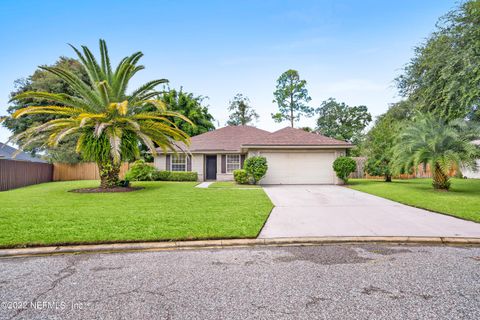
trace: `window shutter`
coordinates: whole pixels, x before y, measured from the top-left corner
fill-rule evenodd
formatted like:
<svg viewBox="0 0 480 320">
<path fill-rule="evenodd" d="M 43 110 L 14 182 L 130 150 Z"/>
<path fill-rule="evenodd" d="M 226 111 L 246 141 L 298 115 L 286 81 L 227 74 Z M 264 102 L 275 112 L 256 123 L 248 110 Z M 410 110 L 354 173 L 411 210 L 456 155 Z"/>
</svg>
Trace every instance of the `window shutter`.
<svg viewBox="0 0 480 320">
<path fill-rule="evenodd" d="M 226 173 L 226 155 L 221 155 L 221 173 Z"/>
<path fill-rule="evenodd" d="M 186 171 L 190 171 L 188 172 L 192 171 L 192 161 L 191 157 L 187 155 L 186 157 L 187 159 L 187 166 Z"/>
<path fill-rule="evenodd" d="M 242 153 L 240 163 L 240 167 L 242 170 L 244 166 L 244 162 L 246 158 L 246 156 L 247 155 L 243 154 Z"/>
<path fill-rule="evenodd" d="M 166 155 L 166 165 L 165 170 L 169 171 L 170 169 L 170 161 L 171 157 L 170 155 Z"/>
</svg>

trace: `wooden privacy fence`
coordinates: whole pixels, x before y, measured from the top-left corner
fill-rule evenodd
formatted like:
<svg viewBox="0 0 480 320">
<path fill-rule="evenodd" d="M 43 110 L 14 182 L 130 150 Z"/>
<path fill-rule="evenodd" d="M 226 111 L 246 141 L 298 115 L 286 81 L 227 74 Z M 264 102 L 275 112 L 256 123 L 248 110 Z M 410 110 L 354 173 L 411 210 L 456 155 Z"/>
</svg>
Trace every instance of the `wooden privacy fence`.
<svg viewBox="0 0 480 320">
<path fill-rule="evenodd" d="M 425 178 L 432 178 L 430 167 L 428 164 L 424 167 L 423 165 L 419 165 L 413 173 L 408 173 L 396 175 L 392 178 L 399 179 Z M 364 172 L 365 168 L 365 164 L 367 159 L 366 157 L 352 157 L 356 162 L 357 167 L 355 172 L 350 175 L 350 178 L 354 178 L 377 179 L 383 179 L 383 176 L 372 176 Z M 453 177 L 457 171 L 452 169 L 449 173 L 449 176 Z"/>
<path fill-rule="evenodd" d="M 97 164 L 92 162 L 86 163 L 69 164 L 63 163 L 53 163 L 53 180 L 56 181 L 85 180 L 100 180 L 99 172 Z M 120 171 L 120 178 L 123 179 L 131 164 L 125 162 L 121 164 Z"/>
<path fill-rule="evenodd" d="M 349 177 L 350 178 L 364 178 L 365 176 L 364 169 L 364 165 L 366 161 L 366 158 L 364 157 L 352 157 L 352 159 L 354 159 L 356 163 L 356 171 L 351 173 Z"/>
<path fill-rule="evenodd" d="M 53 165 L 46 163 L 35 162 L 14 160 L 0 159 L 0 191 L 4 191 L 25 186 L 52 181 L 53 175 Z"/>
</svg>

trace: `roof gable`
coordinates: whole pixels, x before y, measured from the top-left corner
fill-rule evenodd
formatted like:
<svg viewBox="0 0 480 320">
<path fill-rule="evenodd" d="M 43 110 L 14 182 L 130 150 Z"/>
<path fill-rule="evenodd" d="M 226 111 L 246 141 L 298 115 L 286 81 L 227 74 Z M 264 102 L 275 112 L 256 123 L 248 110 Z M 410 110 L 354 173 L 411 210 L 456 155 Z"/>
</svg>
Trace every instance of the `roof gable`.
<svg viewBox="0 0 480 320">
<path fill-rule="evenodd" d="M 20 151 L 19 153 L 18 150 L 6 144 L 0 142 L 0 159 L 6 159 L 10 160 L 38 162 L 45 162 L 44 160 L 32 156 L 27 153 Z M 13 157 L 16 152 L 18 152 L 16 156 L 14 157 Z"/>
</svg>

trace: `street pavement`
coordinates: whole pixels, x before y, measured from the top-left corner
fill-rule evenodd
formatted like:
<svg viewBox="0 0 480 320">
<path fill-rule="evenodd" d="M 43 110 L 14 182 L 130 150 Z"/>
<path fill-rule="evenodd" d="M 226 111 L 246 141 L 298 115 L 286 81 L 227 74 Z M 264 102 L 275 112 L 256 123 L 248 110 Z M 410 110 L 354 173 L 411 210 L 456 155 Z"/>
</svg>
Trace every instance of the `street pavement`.
<svg viewBox="0 0 480 320">
<path fill-rule="evenodd" d="M 480 319 L 480 247 L 416 246 L 351 244 L 341 245 L 238 248 L 123 253 L 64 255 L 0 259 L 0 319 L 405 319 Z"/>
</svg>

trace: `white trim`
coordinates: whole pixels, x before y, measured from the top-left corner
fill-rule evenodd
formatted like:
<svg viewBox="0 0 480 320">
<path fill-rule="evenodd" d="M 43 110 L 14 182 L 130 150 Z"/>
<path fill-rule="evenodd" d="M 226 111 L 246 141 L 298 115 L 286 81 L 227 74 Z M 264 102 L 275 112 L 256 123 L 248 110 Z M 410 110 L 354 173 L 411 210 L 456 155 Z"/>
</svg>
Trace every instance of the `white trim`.
<svg viewBox="0 0 480 320">
<path fill-rule="evenodd" d="M 233 174 L 233 171 L 241 168 L 241 155 L 239 154 L 226 154 L 225 173 L 229 174 Z M 229 157 L 234 157 L 234 156 L 238 157 L 238 162 L 236 160 L 232 162 L 229 162 Z M 230 166 L 235 165 L 235 167 L 238 163 L 238 167 L 233 168 L 235 169 L 229 170 L 229 163 L 230 165 Z"/>
<path fill-rule="evenodd" d="M 242 145 L 242 149 L 343 149 L 352 148 L 355 146 L 351 145 L 326 145 L 322 146 L 314 145 Z"/>
<path fill-rule="evenodd" d="M 236 154 L 240 153 L 240 150 L 194 150 L 196 151 L 185 150 L 185 152 L 179 151 L 177 153 L 196 154 L 207 154 L 211 155 L 218 154 Z M 172 151 L 168 150 L 170 151 L 167 151 L 163 154 L 174 154 L 177 152 Z"/>
<path fill-rule="evenodd" d="M 170 157 L 170 171 L 184 172 L 188 171 L 187 165 L 188 161 L 188 157 L 186 154 L 182 154 L 180 153 L 178 154 L 172 154 Z M 175 157 L 181 157 L 181 156 L 185 157 L 184 163 L 185 167 L 185 170 L 173 170 L 173 161 Z M 176 165 L 180 165 L 182 164 L 177 162 Z"/>
</svg>

